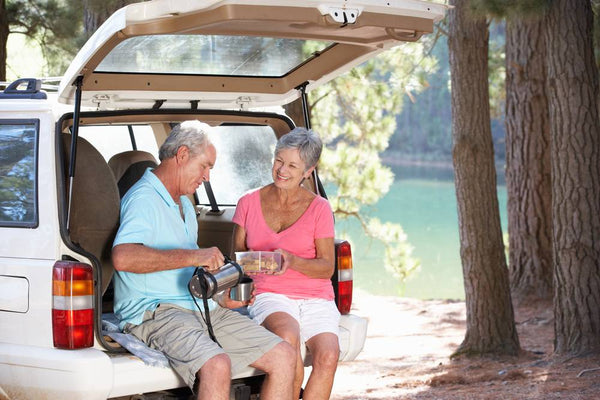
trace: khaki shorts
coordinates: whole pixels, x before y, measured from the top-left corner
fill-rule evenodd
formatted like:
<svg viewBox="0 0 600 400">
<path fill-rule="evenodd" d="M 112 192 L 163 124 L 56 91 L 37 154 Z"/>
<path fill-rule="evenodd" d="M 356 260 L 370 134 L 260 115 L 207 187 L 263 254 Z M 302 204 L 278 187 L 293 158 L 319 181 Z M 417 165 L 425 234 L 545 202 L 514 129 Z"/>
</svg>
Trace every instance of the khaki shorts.
<svg viewBox="0 0 600 400">
<path fill-rule="evenodd" d="M 171 304 L 162 304 L 154 311 L 146 311 L 143 322 L 139 325 L 128 324 L 125 328 L 125 332 L 133 334 L 149 346 L 164 353 L 169 360 L 171 366 L 184 380 L 190 388 L 195 389 L 196 375 L 204 363 L 214 356 L 221 354 L 227 354 L 231 361 L 233 375 L 254 362 L 280 342 L 280 338 L 239 313 L 222 307 L 218 307 L 210 312 L 211 322 L 215 336 L 223 348 L 211 340 L 200 312 L 188 310 Z"/>
</svg>

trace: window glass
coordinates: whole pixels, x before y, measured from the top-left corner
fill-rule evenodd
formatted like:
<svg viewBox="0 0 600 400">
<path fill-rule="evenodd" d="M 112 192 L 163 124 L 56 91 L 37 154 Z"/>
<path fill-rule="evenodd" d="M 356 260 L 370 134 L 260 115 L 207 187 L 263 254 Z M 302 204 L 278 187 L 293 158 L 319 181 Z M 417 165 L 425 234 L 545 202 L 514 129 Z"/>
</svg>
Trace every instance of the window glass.
<svg viewBox="0 0 600 400">
<path fill-rule="evenodd" d="M 19 121 L 0 121 L 0 226 L 14 226 L 33 227 L 37 226 L 37 189 L 36 185 L 37 161 L 37 138 L 39 127 L 39 120 L 24 120 Z"/>
<path fill-rule="evenodd" d="M 79 135 L 87 140 L 100 152 L 107 162 L 115 154 L 126 151 L 133 150 L 132 142 L 129 133 L 129 129 L 127 125 L 112 125 L 108 126 L 80 126 L 79 131 Z M 132 129 L 137 149 L 152 153 L 158 162 L 158 149 L 152 128 L 150 125 L 132 125 Z"/>
<path fill-rule="evenodd" d="M 274 151 L 276 143 L 276 137 L 274 131 L 269 126 L 222 126 L 214 128 L 215 135 L 210 137 L 217 150 L 217 161 L 210 175 L 210 181 L 217 203 L 221 205 L 235 205 L 240 197 L 249 190 L 263 186 L 272 182 L 271 171 Z M 209 204 L 204 187 L 202 186 L 197 190 L 201 204 Z"/>
<path fill-rule="evenodd" d="M 213 75 L 281 77 L 288 73 L 314 55 L 303 52 L 305 40 L 239 36 L 201 35 L 148 35 L 129 38 L 117 45 L 102 61 L 96 68 L 96 72 L 115 72 L 186 74 Z M 311 41 L 316 51 L 321 51 L 328 47 L 331 43 Z"/>
</svg>

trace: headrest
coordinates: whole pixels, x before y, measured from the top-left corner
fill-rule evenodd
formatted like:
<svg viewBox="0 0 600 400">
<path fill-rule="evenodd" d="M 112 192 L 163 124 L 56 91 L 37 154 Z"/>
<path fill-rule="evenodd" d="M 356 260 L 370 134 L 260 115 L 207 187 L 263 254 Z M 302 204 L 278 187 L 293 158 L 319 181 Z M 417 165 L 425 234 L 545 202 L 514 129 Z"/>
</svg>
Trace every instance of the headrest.
<svg viewBox="0 0 600 400">
<path fill-rule="evenodd" d="M 112 171 L 118 186 L 121 199 L 125 194 L 141 177 L 149 166 L 152 168 L 157 166 L 157 163 L 153 155 L 144 151 L 128 151 L 121 153 L 119 153 L 110 158 L 108 164 Z"/>
<path fill-rule="evenodd" d="M 152 162 L 154 166 L 158 165 L 158 164 L 155 158 L 151 153 L 143 151 L 137 150 L 132 150 L 116 154 L 109 159 L 108 165 L 112 171 L 116 181 L 119 181 L 126 171 L 131 165 L 139 162 L 146 161 Z"/>
</svg>

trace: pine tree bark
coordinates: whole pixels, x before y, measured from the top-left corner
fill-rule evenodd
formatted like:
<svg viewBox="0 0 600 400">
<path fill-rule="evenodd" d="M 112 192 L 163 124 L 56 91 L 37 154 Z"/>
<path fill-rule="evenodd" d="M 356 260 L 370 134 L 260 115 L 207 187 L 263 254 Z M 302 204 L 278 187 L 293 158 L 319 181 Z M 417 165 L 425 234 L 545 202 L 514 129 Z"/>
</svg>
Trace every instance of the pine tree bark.
<svg viewBox="0 0 600 400">
<path fill-rule="evenodd" d="M 488 84 L 488 32 L 485 18 L 470 15 L 468 11 L 468 0 L 454 0 L 449 2 L 456 7 L 449 11 L 449 44 L 451 80 L 453 159 L 458 209 L 460 249 L 464 278 L 467 313 L 467 329 L 465 338 L 455 354 L 517 354 L 520 348 L 514 321 L 502 235 L 496 189 L 496 178 L 490 120 Z"/>
<path fill-rule="evenodd" d="M 510 281 L 513 298 L 521 301 L 533 298 L 550 299 L 553 291 L 551 184 L 550 145 L 550 131 L 546 85 L 546 51 L 544 31 L 547 22 L 541 17 L 526 19 L 516 17 L 508 20 L 506 26 L 506 174 L 508 201 L 509 264 Z"/>
<path fill-rule="evenodd" d="M 117 10 L 129 4 L 141 1 L 139 0 L 82 0 L 84 12 L 83 20 L 84 32 L 89 38 L 105 20 Z"/>
<path fill-rule="evenodd" d="M 554 0 L 548 15 L 549 28 L 546 35 L 547 45 L 552 157 L 553 249 L 555 281 L 554 302 L 555 328 L 555 352 L 578 354 L 600 351 L 600 122 L 598 112 L 598 71 L 594 62 L 592 38 L 593 16 L 589 0 Z"/>
<path fill-rule="evenodd" d="M 7 43 L 9 32 L 8 18 L 6 8 L 6 0 L 0 0 L 0 81 L 6 81 L 7 52 Z"/>
</svg>

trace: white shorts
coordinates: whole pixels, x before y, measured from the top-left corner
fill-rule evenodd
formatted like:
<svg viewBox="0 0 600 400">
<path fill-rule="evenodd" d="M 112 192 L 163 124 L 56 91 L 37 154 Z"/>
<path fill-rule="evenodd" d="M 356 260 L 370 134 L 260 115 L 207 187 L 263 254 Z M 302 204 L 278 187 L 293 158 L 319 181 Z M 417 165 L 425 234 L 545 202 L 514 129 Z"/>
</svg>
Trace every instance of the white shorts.
<svg viewBox="0 0 600 400">
<path fill-rule="evenodd" d="M 257 296 L 253 305 L 248 308 L 251 318 L 260 325 L 271 314 L 277 312 L 284 312 L 288 314 L 298 321 L 300 328 L 300 339 L 305 342 L 314 336 L 321 333 L 332 333 L 339 337 L 339 326 L 340 314 L 334 301 L 322 299 L 291 299 L 284 295 L 272 293 L 262 293 Z"/>
</svg>

